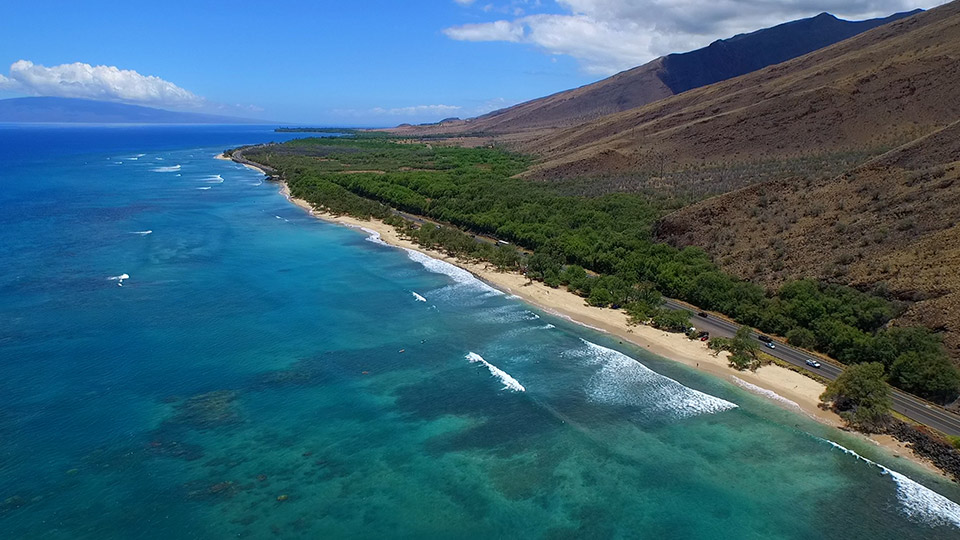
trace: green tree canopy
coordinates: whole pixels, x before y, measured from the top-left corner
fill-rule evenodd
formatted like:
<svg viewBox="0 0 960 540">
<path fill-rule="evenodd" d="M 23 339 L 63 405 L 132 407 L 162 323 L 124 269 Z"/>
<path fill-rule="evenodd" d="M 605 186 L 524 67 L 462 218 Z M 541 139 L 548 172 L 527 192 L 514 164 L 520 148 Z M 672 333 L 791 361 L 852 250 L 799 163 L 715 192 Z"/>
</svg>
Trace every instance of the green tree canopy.
<svg viewBox="0 0 960 540">
<path fill-rule="evenodd" d="M 820 397 L 821 401 L 832 402 L 834 408 L 850 425 L 865 431 L 875 431 L 887 421 L 892 404 L 890 390 L 884 380 L 884 368 L 882 364 L 873 362 L 859 364 L 846 368 L 837 379 L 831 382 Z"/>
</svg>

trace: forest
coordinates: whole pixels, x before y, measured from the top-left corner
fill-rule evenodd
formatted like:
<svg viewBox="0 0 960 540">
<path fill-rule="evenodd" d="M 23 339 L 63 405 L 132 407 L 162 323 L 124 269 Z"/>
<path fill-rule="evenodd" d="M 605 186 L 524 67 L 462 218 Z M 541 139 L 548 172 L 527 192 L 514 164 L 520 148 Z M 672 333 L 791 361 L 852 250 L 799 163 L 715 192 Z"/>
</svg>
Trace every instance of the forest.
<svg viewBox="0 0 960 540">
<path fill-rule="evenodd" d="M 887 380 L 896 387 L 942 404 L 955 399 L 960 389 L 960 374 L 947 356 L 936 334 L 925 328 L 888 326 L 904 307 L 876 294 L 811 280 L 792 281 L 772 291 L 722 272 L 704 251 L 693 247 L 680 249 L 652 241 L 651 230 L 657 219 L 672 209 L 669 199 L 649 197 L 639 193 L 612 193 L 590 196 L 568 194 L 546 182 L 533 182 L 515 177 L 530 165 L 530 158 L 495 148 L 466 148 L 354 134 L 346 137 L 298 139 L 281 144 L 244 148 L 243 157 L 279 170 L 293 194 L 330 213 L 386 220 L 420 243 L 460 257 L 486 260 L 502 269 L 519 271 L 552 287 L 564 287 L 586 298 L 592 306 L 622 308 L 638 319 L 655 314 L 659 295 L 680 299 L 701 308 L 725 314 L 740 323 L 786 338 L 790 344 L 824 353 L 847 365 L 873 361 L 883 365 Z M 400 217 L 398 211 L 431 219 L 423 225 Z M 507 241 L 510 245 L 479 241 L 477 237 Z"/>
</svg>

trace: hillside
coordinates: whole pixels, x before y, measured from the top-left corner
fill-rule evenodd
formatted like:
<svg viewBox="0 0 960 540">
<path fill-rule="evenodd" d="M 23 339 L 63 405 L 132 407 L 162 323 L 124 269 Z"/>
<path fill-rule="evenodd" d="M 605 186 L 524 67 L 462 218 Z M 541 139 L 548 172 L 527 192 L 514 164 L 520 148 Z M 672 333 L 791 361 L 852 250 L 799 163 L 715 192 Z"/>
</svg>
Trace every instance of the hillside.
<svg viewBox="0 0 960 540">
<path fill-rule="evenodd" d="M 0 100 L 0 122 L 41 123 L 185 123 L 208 124 L 250 124 L 265 123 L 265 121 L 215 115 L 169 111 L 161 109 L 117 103 L 73 98 L 45 97 L 28 97 Z"/>
<path fill-rule="evenodd" d="M 960 148 L 960 120 L 935 133 L 890 152 L 846 174 L 818 180 L 787 180 L 761 184 L 704 201 L 669 215 L 657 225 L 656 238 L 675 245 L 697 245 L 709 251 L 725 270 L 773 288 L 798 277 L 813 277 L 867 289 L 882 289 L 886 294 L 912 303 L 899 324 L 918 324 L 941 331 L 952 356 L 960 357 Z"/>
<path fill-rule="evenodd" d="M 932 132 L 960 117 L 960 98 L 954 90 L 960 74 L 960 5 L 953 3 L 875 29 L 816 52 L 727 81 L 700 88 L 641 107 L 567 129 L 526 134 L 516 143 L 525 150 L 544 157 L 531 175 L 544 178 L 622 173 L 641 170 L 655 153 L 671 171 L 684 167 L 787 159 L 841 151 L 879 152 Z"/>
<path fill-rule="evenodd" d="M 594 83 L 523 103 L 469 120 L 445 120 L 434 126 L 404 126 L 398 131 L 415 131 L 507 133 L 543 128 L 572 126 L 607 115 L 635 108 L 673 95 L 735 77 L 803 55 L 920 11 L 916 11 L 863 21 L 845 21 L 826 13 L 717 41 L 706 47 L 691 52 L 668 55 Z"/>
</svg>

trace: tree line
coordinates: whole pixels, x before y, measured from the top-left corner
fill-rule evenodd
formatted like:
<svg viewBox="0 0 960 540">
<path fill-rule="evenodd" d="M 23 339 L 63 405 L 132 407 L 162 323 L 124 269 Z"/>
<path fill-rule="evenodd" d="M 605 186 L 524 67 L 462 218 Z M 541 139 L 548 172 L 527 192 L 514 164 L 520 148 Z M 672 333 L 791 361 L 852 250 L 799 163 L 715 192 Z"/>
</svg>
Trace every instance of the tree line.
<svg viewBox="0 0 960 540">
<path fill-rule="evenodd" d="M 656 315 L 664 325 L 672 323 L 659 307 L 659 295 L 680 299 L 702 308 L 723 313 L 741 323 L 786 338 L 791 344 L 823 352 L 848 365 L 874 361 L 883 367 L 885 378 L 896 387 L 941 403 L 957 397 L 960 375 L 945 353 L 937 335 L 923 327 L 896 328 L 887 325 L 897 314 L 896 306 L 881 297 L 840 286 L 809 280 L 792 281 L 772 292 L 723 272 L 703 250 L 694 247 L 678 248 L 653 242 L 650 229 L 665 210 L 658 201 L 639 194 L 616 193 L 592 197 L 564 195 L 546 183 L 526 181 L 515 176 L 529 166 L 529 158 L 494 148 L 467 148 L 415 143 L 355 135 L 351 137 L 302 139 L 244 151 L 245 157 L 281 170 L 292 194 L 332 213 L 385 219 L 419 243 L 460 257 L 485 260 L 504 270 L 517 270 L 552 287 L 566 287 L 594 306 L 624 308 L 635 320 L 653 320 Z M 413 224 L 394 215 L 394 208 L 451 225 Z M 475 241 L 478 234 L 512 242 L 506 245 Z"/>
</svg>

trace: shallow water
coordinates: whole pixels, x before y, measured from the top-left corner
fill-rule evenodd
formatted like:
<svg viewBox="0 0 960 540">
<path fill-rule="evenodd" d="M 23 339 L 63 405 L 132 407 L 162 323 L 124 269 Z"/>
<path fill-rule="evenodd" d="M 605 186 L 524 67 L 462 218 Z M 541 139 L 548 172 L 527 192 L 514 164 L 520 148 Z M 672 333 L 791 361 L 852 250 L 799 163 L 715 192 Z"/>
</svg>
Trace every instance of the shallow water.
<svg viewBox="0 0 960 540">
<path fill-rule="evenodd" d="M 211 158 L 224 148 L 291 137 L 256 127 L 11 127 L 0 127 L 0 156 L 7 164 L 0 181 L 0 538 L 408 537 L 683 538 L 956 538 L 960 532 L 960 507 L 915 483 L 832 445 L 830 439 L 959 501 L 958 488 L 740 389 L 540 312 L 441 262 L 369 241 L 365 233 L 316 221 L 288 203 L 254 171 Z"/>
</svg>

